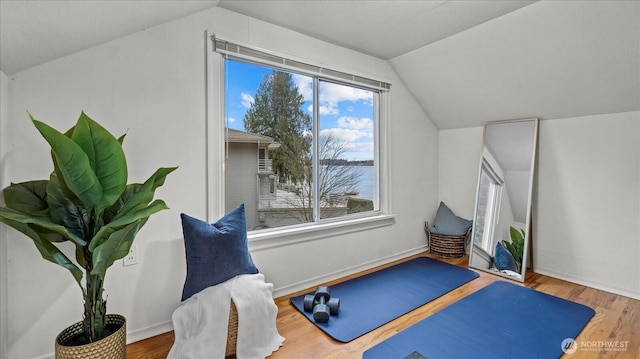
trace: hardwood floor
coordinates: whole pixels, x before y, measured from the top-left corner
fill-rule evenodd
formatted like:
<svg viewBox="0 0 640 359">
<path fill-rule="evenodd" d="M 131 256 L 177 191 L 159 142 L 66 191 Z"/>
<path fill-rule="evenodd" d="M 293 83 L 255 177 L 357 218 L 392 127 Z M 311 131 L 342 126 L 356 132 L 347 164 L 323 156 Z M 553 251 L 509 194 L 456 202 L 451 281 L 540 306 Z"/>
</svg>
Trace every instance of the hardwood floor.
<svg viewBox="0 0 640 359">
<path fill-rule="evenodd" d="M 589 306 L 597 312 L 576 339 L 577 343 L 584 345 L 573 354 L 565 354 L 562 358 L 640 358 L 640 301 L 530 272 L 524 285 L 537 290 Z M 288 301 L 289 297 L 302 294 L 315 289 L 313 288 L 275 299 L 278 309 L 277 326 L 280 334 L 286 338 L 284 345 L 269 358 L 275 359 L 294 358 L 326 358 L 333 359 L 360 358 L 365 350 L 464 297 L 495 281 L 504 279 L 480 271 L 480 277 L 409 313 L 376 329 L 349 343 L 341 343 L 333 340 L 320 331 L 293 307 Z M 132 359 L 165 359 L 173 341 L 173 332 L 169 332 L 127 346 L 127 358 Z M 434 258 L 463 267 L 467 267 L 467 258 L 455 259 Z M 400 262 L 395 262 L 325 284 L 330 285 L 354 277 Z M 602 348 L 604 343 L 609 345 L 615 342 L 619 347 L 617 351 Z M 422 254 L 418 256 L 432 256 L 429 254 Z"/>
</svg>

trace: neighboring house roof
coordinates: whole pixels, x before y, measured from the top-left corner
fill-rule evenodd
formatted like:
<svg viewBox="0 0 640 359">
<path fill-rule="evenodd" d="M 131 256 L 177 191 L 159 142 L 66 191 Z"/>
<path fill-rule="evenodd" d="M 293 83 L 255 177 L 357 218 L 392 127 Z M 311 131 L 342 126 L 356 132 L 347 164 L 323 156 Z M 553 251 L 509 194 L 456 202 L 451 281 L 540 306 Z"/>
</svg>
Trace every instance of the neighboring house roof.
<svg viewBox="0 0 640 359">
<path fill-rule="evenodd" d="M 259 145 L 265 145 L 272 149 L 280 147 L 280 143 L 275 142 L 273 138 L 268 136 L 246 132 L 228 128 L 226 128 L 226 134 L 225 136 L 227 141 L 233 143 L 256 143 Z"/>
</svg>

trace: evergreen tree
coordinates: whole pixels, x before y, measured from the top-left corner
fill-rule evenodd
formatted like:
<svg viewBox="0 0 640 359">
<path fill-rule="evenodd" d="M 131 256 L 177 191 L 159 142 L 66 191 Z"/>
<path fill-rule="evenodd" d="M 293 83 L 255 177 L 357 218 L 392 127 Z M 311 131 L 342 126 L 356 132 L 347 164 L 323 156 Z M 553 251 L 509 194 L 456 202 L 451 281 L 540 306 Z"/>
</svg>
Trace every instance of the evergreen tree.
<svg viewBox="0 0 640 359">
<path fill-rule="evenodd" d="M 304 99 L 293 82 L 291 74 L 276 71 L 264 77 L 254 97 L 254 101 L 244 117 L 244 126 L 246 131 L 271 137 L 282 146 L 269 153 L 273 168 L 282 181 L 290 180 L 295 188 L 291 190 L 292 196 L 286 199 L 292 211 L 288 211 L 286 216 L 292 217 L 303 223 L 313 221 L 313 173 L 311 144 L 312 146 L 312 117 L 303 111 Z M 318 194 L 322 218 L 327 218 L 335 215 L 331 208 L 346 206 L 347 197 L 345 193 L 354 192 L 362 176 L 342 158 L 346 149 L 345 145 L 330 135 L 319 138 L 319 158 L 320 164 L 318 174 Z"/>
<path fill-rule="evenodd" d="M 291 163 L 287 164 L 286 153 L 291 161 L 290 154 L 295 153 L 299 154 L 300 158 L 307 156 L 311 147 L 311 116 L 303 111 L 304 97 L 299 92 L 292 79 L 292 74 L 275 70 L 270 74 L 265 76 L 259 86 L 252 105 L 245 115 L 244 120 L 244 127 L 249 132 L 271 137 L 277 142 L 281 144 L 281 148 L 269 154 L 275 171 L 283 181 L 288 178 L 295 182 L 303 180 L 305 175 L 300 166 L 296 166 Z"/>
</svg>

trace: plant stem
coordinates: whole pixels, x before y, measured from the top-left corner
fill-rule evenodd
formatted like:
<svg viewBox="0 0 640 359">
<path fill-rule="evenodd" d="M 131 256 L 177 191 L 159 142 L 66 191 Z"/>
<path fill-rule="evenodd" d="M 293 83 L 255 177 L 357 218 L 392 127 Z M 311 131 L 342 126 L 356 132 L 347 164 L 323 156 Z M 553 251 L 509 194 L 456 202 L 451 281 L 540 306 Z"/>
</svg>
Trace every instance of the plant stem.
<svg viewBox="0 0 640 359">
<path fill-rule="evenodd" d="M 86 290 L 84 296 L 84 315 L 83 324 L 84 334 L 88 342 L 93 342 L 102 339 L 104 326 L 105 326 L 106 302 L 103 297 L 103 281 L 100 276 L 91 274 L 92 267 L 92 255 L 87 249 L 85 252 L 85 257 L 87 265 L 86 278 Z"/>
</svg>

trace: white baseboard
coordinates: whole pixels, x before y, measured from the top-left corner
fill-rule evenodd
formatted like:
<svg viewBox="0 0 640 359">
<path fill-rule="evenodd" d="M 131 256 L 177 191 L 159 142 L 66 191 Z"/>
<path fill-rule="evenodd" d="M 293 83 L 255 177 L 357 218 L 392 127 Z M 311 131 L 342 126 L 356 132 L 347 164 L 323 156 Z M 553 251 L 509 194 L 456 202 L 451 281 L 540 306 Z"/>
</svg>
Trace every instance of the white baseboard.
<svg viewBox="0 0 640 359">
<path fill-rule="evenodd" d="M 396 254 L 384 257 L 361 264 L 311 278 L 295 283 L 276 288 L 274 288 L 273 293 L 274 298 L 280 297 L 302 290 L 315 286 L 319 284 L 338 279 L 350 275 L 382 265 L 413 255 L 421 253 L 426 251 L 426 245 L 424 245 L 419 247 L 401 252 Z"/>
<path fill-rule="evenodd" d="M 133 331 L 127 331 L 127 344 L 133 343 L 142 340 L 150 338 L 154 336 L 168 332 L 173 330 L 172 321 L 168 321 L 151 326 Z"/>
<path fill-rule="evenodd" d="M 31 358 L 32 359 L 55 359 L 55 353 L 51 352 L 53 353 L 50 353 L 35 357 Z"/>
<path fill-rule="evenodd" d="M 591 281 L 587 279 L 576 277 L 544 268 L 541 268 L 535 265 L 534 272 L 559 279 L 585 286 L 615 294 L 624 296 L 640 300 L 640 293 L 636 292 L 628 291 L 623 289 L 612 287 L 599 283 Z"/>
</svg>

